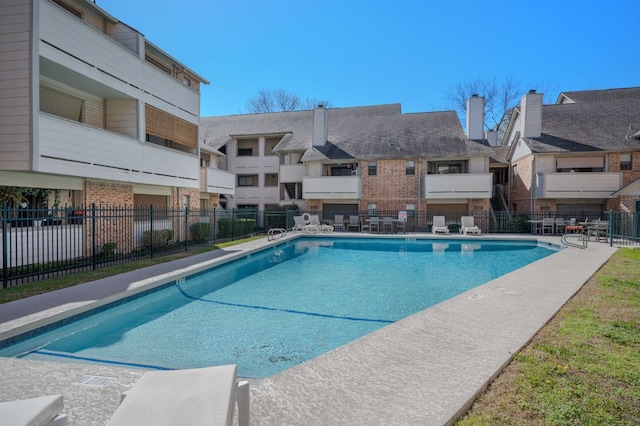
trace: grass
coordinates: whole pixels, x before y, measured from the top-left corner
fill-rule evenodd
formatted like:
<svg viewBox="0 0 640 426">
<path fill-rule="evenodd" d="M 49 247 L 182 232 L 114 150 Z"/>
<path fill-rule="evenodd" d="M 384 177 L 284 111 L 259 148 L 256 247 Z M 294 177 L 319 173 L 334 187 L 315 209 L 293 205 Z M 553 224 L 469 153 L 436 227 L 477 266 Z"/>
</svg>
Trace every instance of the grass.
<svg viewBox="0 0 640 426">
<path fill-rule="evenodd" d="M 514 356 L 513 360 L 479 398 L 465 416 L 458 420 L 458 426 L 479 425 L 634 425 L 640 418 L 640 249 L 619 249 L 612 257 L 532 340 L 528 346 Z"/>
<path fill-rule="evenodd" d="M 72 286 L 79 284 L 104 278 L 150 266 L 175 260 L 206 252 L 236 245 L 257 239 L 266 238 L 263 236 L 258 236 L 214 245 L 205 245 L 192 248 L 188 252 L 184 252 L 126 263 L 116 265 L 54 278 L 0 290 L 0 304 Z"/>
</svg>

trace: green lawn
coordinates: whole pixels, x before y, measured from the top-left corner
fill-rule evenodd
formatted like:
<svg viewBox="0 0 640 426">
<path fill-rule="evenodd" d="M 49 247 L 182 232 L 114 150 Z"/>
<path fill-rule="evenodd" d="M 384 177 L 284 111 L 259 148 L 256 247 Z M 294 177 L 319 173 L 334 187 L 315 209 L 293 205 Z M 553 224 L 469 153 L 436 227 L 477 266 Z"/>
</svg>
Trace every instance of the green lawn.
<svg viewBox="0 0 640 426">
<path fill-rule="evenodd" d="M 158 257 L 96 269 L 97 270 L 88 271 L 41 281 L 0 290 L 0 304 L 43 293 L 99 279 L 166 262 L 214 250 L 231 246 L 261 238 L 266 238 L 263 236 L 259 236 L 213 245 L 205 245 L 197 248 L 193 248 L 188 251 L 170 255 Z"/>
<path fill-rule="evenodd" d="M 465 425 L 638 425 L 640 421 L 640 249 L 619 249 L 616 253 L 534 338 L 526 348 L 516 354 L 512 362 L 478 399 L 472 408 L 457 424 Z"/>
</svg>

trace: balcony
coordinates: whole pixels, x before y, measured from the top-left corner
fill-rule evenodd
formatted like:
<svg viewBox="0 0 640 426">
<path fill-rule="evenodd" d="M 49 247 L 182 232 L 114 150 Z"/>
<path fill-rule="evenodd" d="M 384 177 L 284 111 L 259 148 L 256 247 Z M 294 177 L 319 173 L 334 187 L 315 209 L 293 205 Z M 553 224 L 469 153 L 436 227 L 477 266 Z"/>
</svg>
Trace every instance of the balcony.
<svg viewBox="0 0 640 426">
<path fill-rule="evenodd" d="M 40 2 L 39 40 L 39 50 L 40 55 L 63 67 L 76 72 L 84 77 L 79 81 L 73 77 L 62 74 L 53 77 L 64 83 L 74 87 L 79 86 L 90 93 L 94 90 L 83 87 L 87 85 L 106 85 L 128 96 L 140 99 L 147 103 L 165 108 L 167 103 L 176 106 L 170 113 L 192 122 L 199 114 L 199 94 L 167 74 L 148 63 L 113 39 L 66 12 L 59 7 L 48 2 Z M 158 98 L 166 102 L 158 105 Z"/>
<path fill-rule="evenodd" d="M 593 199 L 598 199 L 609 198 L 611 194 L 621 188 L 622 182 L 622 173 L 618 172 L 586 172 L 582 173 L 537 173 L 534 185 L 534 198 Z"/>
<path fill-rule="evenodd" d="M 304 165 L 299 164 L 295 165 L 280 165 L 280 183 L 293 183 L 302 182 L 304 176 L 306 171 L 306 167 Z"/>
<path fill-rule="evenodd" d="M 323 176 L 319 177 L 303 177 L 303 199 L 331 199 L 336 200 L 357 199 L 361 198 L 361 178 L 358 176 Z"/>
<path fill-rule="evenodd" d="M 38 118 L 40 137 L 34 150 L 40 154 L 34 166 L 34 171 L 132 183 L 198 188 L 199 158 L 194 155 L 142 142 L 129 137 L 44 113 L 39 113 Z"/>
<path fill-rule="evenodd" d="M 201 183 L 200 187 L 201 191 L 208 193 L 234 195 L 235 193 L 235 182 L 236 178 L 235 175 L 224 170 L 201 167 Z"/>
<path fill-rule="evenodd" d="M 428 200 L 459 199 L 490 199 L 492 192 L 492 180 L 493 178 L 491 173 L 467 173 L 463 174 L 443 174 L 425 175 L 424 184 L 424 198 Z"/>
</svg>

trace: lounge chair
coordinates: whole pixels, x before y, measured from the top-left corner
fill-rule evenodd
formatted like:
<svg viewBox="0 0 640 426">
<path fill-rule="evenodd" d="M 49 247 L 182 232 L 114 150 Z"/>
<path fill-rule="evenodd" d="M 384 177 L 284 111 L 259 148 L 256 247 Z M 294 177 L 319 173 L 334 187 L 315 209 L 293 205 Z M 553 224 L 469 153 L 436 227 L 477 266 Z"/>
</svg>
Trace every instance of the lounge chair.
<svg viewBox="0 0 640 426">
<path fill-rule="evenodd" d="M 481 229 L 474 225 L 474 217 L 472 216 L 462 216 L 461 219 L 461 223 L 460 232 L 464 234 L 464 235 L 469 234 L 474 234 L 478 235 L 481 234 Z"/>
<path fill-rule="evenodd" d="M 63 406 L 63 399 L 62 395 L 50 395 L 41 397 L 12 401 L 0 403 L 0 423 L 7 425 L 22 425 L 45 426 L 63 426 L 67 425 L 67 414 L 61 413 Z"/>
<path fill-rule="evenodd" d="M 225 365 L 220 366 L 194 369 L 146 372 L 123 397 L 121 403 L 107 424 L 109 426 L 151 425 L 158 426 L 170 425 L 211 426 L 215 425 L 228 426 L 233 424 L 234 409 L 237 403 L 238 411 L 238 426 L 249 426 L 249 387 L 248 382 L 237 383 L 237 365 Z"/>
<path fill-rule="evenodd" d="M 344 215 L 335 215 L 334 218 L 334 230 L 338 232 L 345 231 L 345 228 Z"/>
<path fill-rule="evenodd" d="M 300 231 L 309 233 L 318 232 L 320 231 L 320 228 L 317 226 L 309 224 L 305 221 L 303 216 L 294 216 L 294 225 L 292 229 L 292 231 Z"/>
<path fill-rule="evenodd" d="M 314 226 L 318 228 L 319 232 L 327 233 L 329 232 L 333 232 L 334 230 L 334 226 L 321 223 L 318 215 L 310 215 L 310 221 L 308 226 Z"/>
<path fill-rule="evenodd" d="M 446 225 L 445 218 L 445 216 L 434 216 L 433 218 L 432 233 L 435 234 L 441 233 L 445 234 L 449 234 L 449 229 Z"/>
</svg>

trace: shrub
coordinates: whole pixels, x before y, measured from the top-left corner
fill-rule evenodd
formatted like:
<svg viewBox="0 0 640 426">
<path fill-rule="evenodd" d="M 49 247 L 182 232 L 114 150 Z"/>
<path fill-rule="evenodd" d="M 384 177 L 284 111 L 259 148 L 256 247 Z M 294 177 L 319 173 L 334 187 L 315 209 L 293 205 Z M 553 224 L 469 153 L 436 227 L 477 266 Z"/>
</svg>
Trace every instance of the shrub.
<svg viewBox="0 0 640 426">
<path fill-rule="evenodd" d="M 209 223 L 195 223 L 190 226 L 191 234 L 192 241 L 196 243 L 200 243 L 204 242 L 206 238 L 210 235 L 211 227 Z"/>
<path fill-rule="evenodd" d="M 142 241 L 143 247 L 148 250 L 150 249 L 155 250 L 167 247 L 173 238 L 173 230 L 167 229 L 162 230 L 150 231 L 145 231 L 143 234 Z"/>
<path fill-rule="evenodd" d="M 107 259 L 109 259 L 115 257 L 115 252 L 117 248 L 117 243 L 113 242 L 107 242 L 102 245 L 102 256 Z"/>
<path fill-rule="evenodd" d="M 245 235 L 253 232 L 256 226 L 256 222 L 255 219 L 220 219 L 218 223 L 219 229 L 219 234 L 221 238 L 225 238 L 235 236 Z"/>
</svg>

